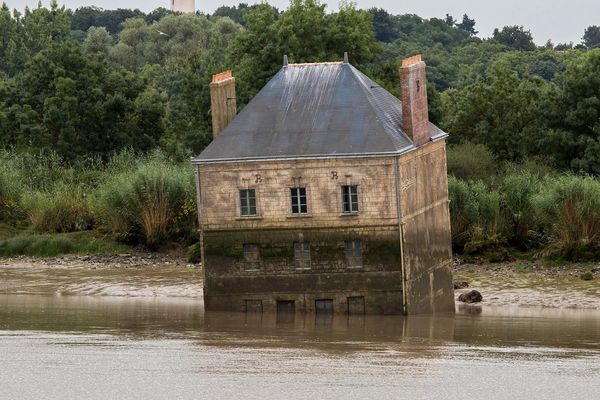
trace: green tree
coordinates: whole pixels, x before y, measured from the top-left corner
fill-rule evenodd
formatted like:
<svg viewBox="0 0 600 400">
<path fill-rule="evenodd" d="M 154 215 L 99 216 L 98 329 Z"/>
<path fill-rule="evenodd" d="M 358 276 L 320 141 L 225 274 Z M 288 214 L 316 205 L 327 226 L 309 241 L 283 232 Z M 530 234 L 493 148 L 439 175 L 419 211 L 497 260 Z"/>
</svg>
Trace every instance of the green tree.
<svg viewBox="0 0 600 400">
<path fill-rule="evenodd" d="M 514 26 L 505 26 L 500 31 L 497 27 L 493 33 L 493 40 L 510 48 L 515 50 L 530 51 L 537 49 L 530 31 L 524 29 L 523 26 Z"/>
<path fill-rule="evenodd" d="M 455 24 L 456 27 L 464 31 L 469 33 L 471 35 L 476 35 L 478 32 L 475 28 L 476 23 L 474 19 L 470 19 L 467 14 L 464 14 L 461 23 L 459 23 Z"/>
<path fill-rule="evenodd" d="M 583 36 L 583 44 L 589 49 L 600 47 L 600 26 L 595 26 L 590 26 L 586 28 Z"/>
<path fill-rule="evenodd" d="M 539 78 L 528 76 L 521 77 L 503 65 L 495 65 L 485 80 L 481 79 L 463 89 L 447 91 L 443 97 L 444 111 L 443 126 L 453 135 L 452 140 L 456 142 L 470 142 L 483 144 L 490 148 L 499 159 L 517 161 L 533 153 L 537 153 L 536 144 L 545 131 L 544 122 L 541 118 L 541 111 L 544 100 L 552 94 L 553 86 Z"/>
<path fill-rule="evenodd" d="M 88 30 L 86 38 L 83 44 L 83 48 L 86 53 L 99 53 L 108 54 L 113 42 L 112 38 L 108 32 L 105 27 L 92 27 Z"/>
<path fill-rule="evenodd" d="M 600 151 L 600 49 L 593 49 L 568 62 L 563 81 L 563 89 L 560 95 L 551 107 L 546 108 L 547 117 L 554 129 L 544 138 L 543 145 L 546 151 L 551 152 L 557 166 L 600 175 L 600 159 L 598 155 Z"/>
</svg>

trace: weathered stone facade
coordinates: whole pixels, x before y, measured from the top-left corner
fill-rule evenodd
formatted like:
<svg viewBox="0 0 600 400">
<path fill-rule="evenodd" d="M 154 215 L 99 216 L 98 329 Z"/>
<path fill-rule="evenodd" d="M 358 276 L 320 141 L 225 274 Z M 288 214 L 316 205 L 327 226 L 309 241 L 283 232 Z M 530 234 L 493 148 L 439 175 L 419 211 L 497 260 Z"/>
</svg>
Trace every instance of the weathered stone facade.
<svg viewBox="0 0 600 400">
<path fill-rule="evenodd" d="M 425 111 L 425 129 L 420 122 L 420 135 L 427 135 L 422 144 L 394 154 L 340 155 L 243 160 L 198 160 L 197 165 L 199 215 L 204 281 L 205 309 L 210 310 L 245 311 L 273 311 L 287 307 L 300 311 L 331 311 L 341 313 L 389 314 L 445 312 L 454 310 L 451 272 L 449 268 L 451 256 L 446 169 L 445 136 L 431 137 L 425 110 L 412 110 L 421 120 Z M 294 188 L 302 188 L 306 198 L 306 212 L 293 212 Z M 353 190 L 355 202 L 348 211 L 348 190 Z M 247 196 L 252 192 L 252 213 L 248 212 Z M 215 97 L 212 106 L 221 107 L 226 103 Z M 223 113 L 218 110 L 219 126 L 228 124 L 222 119 Z M 413 101 L 414 108 L 423 102 Z"/>
</svg>

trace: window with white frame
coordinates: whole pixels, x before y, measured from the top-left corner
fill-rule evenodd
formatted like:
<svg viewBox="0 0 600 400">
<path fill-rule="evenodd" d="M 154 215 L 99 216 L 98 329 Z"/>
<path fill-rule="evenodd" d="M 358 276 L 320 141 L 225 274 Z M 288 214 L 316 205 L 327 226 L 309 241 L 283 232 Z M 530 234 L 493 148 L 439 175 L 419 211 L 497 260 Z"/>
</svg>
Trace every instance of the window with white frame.
<svg viewBox="0 0 600 400">
<path fill-rule="evenodd" d="M 356 213 L 359 211 L 358 192 L 358 185 L 346 185 L 342 187 L 342 203 L 343 209 L 342 207 L 344 213 Z"/>
<path fill-rule="evenodd" d="M 258 215 L 257 214 L 256 199 L 256 194 L 255 189 L 243 189 L 239 191 L 240 193 L 240 215 L 243 217 L 249 217 Z"/>
<path fill-rule="evenodd" d="M 291 194 L 291 198 L 292 214 L 308 214 L 307 203 L 306 187 L 296 187 L 290 189 Z"/>
</svg>

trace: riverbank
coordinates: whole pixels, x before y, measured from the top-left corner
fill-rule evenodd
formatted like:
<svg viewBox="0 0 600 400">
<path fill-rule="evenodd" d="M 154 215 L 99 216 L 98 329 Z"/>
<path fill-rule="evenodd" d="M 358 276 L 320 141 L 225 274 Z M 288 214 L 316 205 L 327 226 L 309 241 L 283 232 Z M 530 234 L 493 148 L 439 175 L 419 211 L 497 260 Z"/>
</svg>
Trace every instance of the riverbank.
<svg viewBox="0 0 600 400">
<path fill-rule="evenodd" d="M 202 298 L 202 271 L 199 265 L 188 263 L 184 257 L 140 252 L 112 255 L 70 256 L 45 258 L 27 257 L 0 258 L 0 294 L 88 295 L 101 296 L 144 297 Z M 587 263 L 552 266 L 534 261 L 520 261 L 501 263 L 466 263 L 457 258 L 454 265 L 454 279 L 456 283 L 466 282 L 468 287 L 455 290 L 456 299 L 462 293 L 475 289 L 483 294 L 483 302 L 468 307 L 495 306 L 543 307 L 580 309 L 600 309 L 600 265 Z M 592 281 L 581 280 L 580 275 L 594 270 Z"/>
<path fill-rule="evenodd" d="M 596 263 L 565 264 L 557 265 L 546 264 L 539 261 L 516 261 L 499 263 L 469 262 L 463 262 L 459 259 L 455 259 L 453 275 L 455 283 L 467 283 L 469 287 L 456 289 L 455 293 L 456 299 L 461 294 L 474 289 L 482 293 L 483 297 L 482 303 L 464 306 L 478 307 L 482 305 L 532 307 L 600 309 L 600 264 Z M 581 275 L 591 273 L 592 280 L 582 280 Z"/>
</svg>

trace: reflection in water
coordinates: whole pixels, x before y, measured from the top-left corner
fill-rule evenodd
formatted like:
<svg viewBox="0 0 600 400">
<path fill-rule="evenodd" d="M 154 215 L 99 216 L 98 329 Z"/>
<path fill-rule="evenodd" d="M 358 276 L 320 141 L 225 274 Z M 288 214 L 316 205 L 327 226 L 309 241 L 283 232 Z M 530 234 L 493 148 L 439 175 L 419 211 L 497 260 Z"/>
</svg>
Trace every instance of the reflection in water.
<svg viewBox="0 0 600 400">
<path fill-rule="evenodd" d="M 324 314 L 203 313 L 201 303 L 194 299 L 134 299 L 105 297 L 0 295 L 0 379 L 3 398 L 90 398 L 274 398 L 398 398 L 409 392 L 408 398 L 462 398 L 466 395 L 488 399 L 521 398 L 595 398 L 600 388 L 600 313 L 594 311 L 459 307 L 457 316 L 347 316 Z"/>
</svg>

